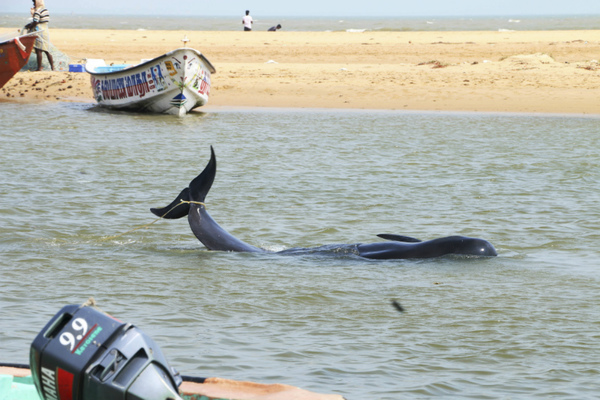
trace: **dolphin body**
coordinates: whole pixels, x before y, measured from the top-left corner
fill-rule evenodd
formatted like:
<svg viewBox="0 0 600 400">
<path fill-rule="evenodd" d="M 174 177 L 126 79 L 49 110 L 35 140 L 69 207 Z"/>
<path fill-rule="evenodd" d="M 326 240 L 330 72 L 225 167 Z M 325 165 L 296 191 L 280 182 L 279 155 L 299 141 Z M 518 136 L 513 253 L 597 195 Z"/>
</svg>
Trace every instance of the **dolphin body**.
<svg viewBox="0 0 600 400">
<path fill-rule="evenodd" d="M 211 158 L 204 170 L 183 190 L 172 203 L 165 207 L 149 209 L 153 214 L 166 219 L 177 219 L 187 216 L 189 224 L 193 232 L 200 242 L 209 250 L 240 252 L 268 252 L 268 251 L 251 245 L 233 236 L 224 229 L 209 215 L 204 204 L 205 199 L 214 181 L 217 165 L 214 150 L 211 145 Z M 417 259 L 438 257 L 451 254 L 460 255 L 492 257 L 498 255 L 492 244 L 486 240 L 461 236 L 451 236 L 425 241 L 406 236 L 391 234 L 379 234 L 378 236 L 389 241 L 364 244 L 335 245 L 304 249 L 300 248 L 289 249 L 277 253 L 282 254 L 297 254 L 309 252 L 345 249 L 361 257 L 372 259 Z"/>
</svg>

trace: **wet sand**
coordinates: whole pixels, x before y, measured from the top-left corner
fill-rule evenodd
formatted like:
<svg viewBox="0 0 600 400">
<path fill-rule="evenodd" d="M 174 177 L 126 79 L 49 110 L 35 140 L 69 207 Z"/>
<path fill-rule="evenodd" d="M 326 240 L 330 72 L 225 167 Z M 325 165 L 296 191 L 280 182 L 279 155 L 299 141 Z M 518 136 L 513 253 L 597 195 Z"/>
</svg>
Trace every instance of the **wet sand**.
<svg viewBox="0 0 600 400">
<path fill-rule="evenodd" d="M 341 108 L 406 110 L 442 110 L 600 114 L 600 31 L 456 32 L 270 32 L 75 30 L 51 28 L 50 39 L 56 47 L 71 57 L 71 63 L 83 63 L 86 58 L 103 58 L 108 62 L 133 63 L 160 55 L 181 46 L 184 34 L 191 40 L 187 45 L 202 52 L 218 70 L 213 76 L 209 106 Z M 20 72 L 0 90 L 0 98 L 21 101 L 93 101 L 88 73 L 44 72 Z"/>
</svg>

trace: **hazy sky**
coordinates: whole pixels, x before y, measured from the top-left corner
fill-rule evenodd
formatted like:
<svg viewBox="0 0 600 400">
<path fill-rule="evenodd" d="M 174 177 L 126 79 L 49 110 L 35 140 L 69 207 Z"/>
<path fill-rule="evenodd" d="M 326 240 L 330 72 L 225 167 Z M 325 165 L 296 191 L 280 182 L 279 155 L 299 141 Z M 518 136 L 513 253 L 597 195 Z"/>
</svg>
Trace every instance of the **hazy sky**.
<svg viewBox="0 0 600 400">
<path fill-rule="evenodd" d="M 265 16 L 320 16 L 327 17 L 372 16 L 507 16 L 546 15 L 600 14 L 600 1 L 596 0 L 416 0 L 305 0 L 299 1 L 277 0 L 101 0 L 46 0 L 46 7 L 52 12 L 63 14 L 67 13 L 82 14 L 192 15 L 213 16 L 226 16 L 239 17 L 247 9 L 251 9 L 251 14 L 255 19 Z M 31 0 L 0 0 L 0 12 L 27 12 L 31 4 Z"/>
</svg>

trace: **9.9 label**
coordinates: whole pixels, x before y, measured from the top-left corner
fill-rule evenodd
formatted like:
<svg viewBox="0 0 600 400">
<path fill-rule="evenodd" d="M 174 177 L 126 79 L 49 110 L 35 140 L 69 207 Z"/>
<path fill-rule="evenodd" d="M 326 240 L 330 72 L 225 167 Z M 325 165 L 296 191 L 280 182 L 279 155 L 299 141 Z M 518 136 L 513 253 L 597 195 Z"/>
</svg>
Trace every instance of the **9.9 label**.
<svg viewBox="0 0 600 400">
<path fill-rule="evenodd" d="M 72 353 L 75 349 L 78 342 L 85 338 L 85 337 L 88 332 L 88 323 L 82 318 L 75 318 L 71 324 L 72 332 L 64 332 L 60 335 L 59 340 L 62 345 L 68 347 Z"/>
</svg>

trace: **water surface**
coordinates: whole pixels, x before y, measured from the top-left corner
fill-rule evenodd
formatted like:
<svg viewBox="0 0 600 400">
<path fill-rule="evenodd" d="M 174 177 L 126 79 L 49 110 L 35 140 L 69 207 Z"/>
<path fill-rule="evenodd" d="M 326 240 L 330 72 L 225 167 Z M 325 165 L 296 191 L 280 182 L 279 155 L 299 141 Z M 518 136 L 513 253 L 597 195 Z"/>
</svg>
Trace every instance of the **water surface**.
<svg viewBox="0 0 600 400">
<path fill-rule="evenodd" d="M 584 399 L 597 397 L 600 286 L 598 262 L 600 181 L 598 118 L 570 116 L 317 110 L 273 110 L 209 108 L 180 119 L 174 117 L 102 112 L 87 104 L 20 104 L 0 102 L 2 155 L 0 163 L 0 353 L 4 362 L 27 363 L 30 343 L 41 328 L 63 305 L 80 303 L 93 295 L 102 309 L 141 328 L 158 342 L 173 365 L 184 374 L 292 384 L 316 391 L 341 393 L 350 399 L 426 398 L 432 396 L 481 399 L 534 398 Z M 272 250 L 336 243 L 377 242 L 377 233 L 396 233 L 426 239 L 455 234 L 487 238 L 500 254 L 494 259 L 443 258 L 430 260 L 370 261 L 347 255 L 290 256 L 209 252 L 195 239 L 185 220 L 162 221 L 123 236 L 108 238 L 155 220 L 148 208 L 166 205 L 207 164 L 210 144 L 215 147 L 219 170 L 206 204 L 212 216 L 241 240 Z M 407 311 L 399 313 L 390 303 L 396 298 Z"/>
<path fill-rule="evenodd" d="M 600 15 L 550 15 L 529 16 L 516 15 L 494 16 L 452 17 L 438 17 L 434 16 L 422 17 L 326 17 L 254 16 L 253 31 L 265 31 L 273 25 L 282 24 L 282 31 L 293 31 L 297 32 L 310 31 L 322 32 L 329 31 L 346 31 L 350 32 L 373 31 L 527 31 L 554 30 L 589 30 L 600 29 Z M 133 15 L 92 15 L 52 13 L 51 7 L 51 28 L 74 29 L 156 30 L 211 31 L 241 31 L 241 15 L 223 16 L 155 16 Z M 0 13 L 0 27 L 20 27 L 25 25 L 29 16 L 28 9 L 23 13 Z"/>
</svg>

